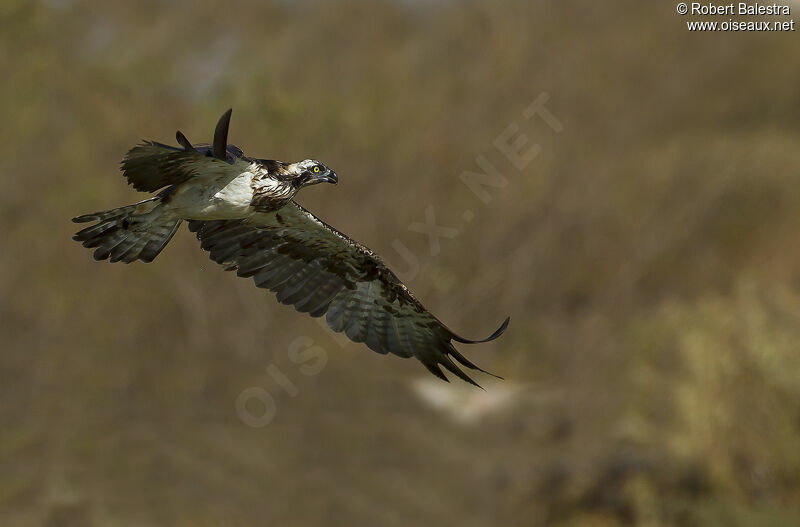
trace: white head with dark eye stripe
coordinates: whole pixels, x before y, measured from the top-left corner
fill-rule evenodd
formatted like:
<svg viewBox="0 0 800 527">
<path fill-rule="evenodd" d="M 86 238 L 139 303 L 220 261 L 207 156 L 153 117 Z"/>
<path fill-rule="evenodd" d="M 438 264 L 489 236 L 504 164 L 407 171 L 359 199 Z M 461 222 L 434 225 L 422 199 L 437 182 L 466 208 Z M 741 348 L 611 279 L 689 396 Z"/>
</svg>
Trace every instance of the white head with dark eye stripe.
<svg viewBox="0 0 800 527">
<path fill-rule="evenodd" d="M 295 177 L 292 184 L 298 188 L 324 182 L 336 184 L 338 180 L 336 173 L 318 161 L 309 159 L 288 165 L 287 170 L 288 173 Z"/>
</svg>

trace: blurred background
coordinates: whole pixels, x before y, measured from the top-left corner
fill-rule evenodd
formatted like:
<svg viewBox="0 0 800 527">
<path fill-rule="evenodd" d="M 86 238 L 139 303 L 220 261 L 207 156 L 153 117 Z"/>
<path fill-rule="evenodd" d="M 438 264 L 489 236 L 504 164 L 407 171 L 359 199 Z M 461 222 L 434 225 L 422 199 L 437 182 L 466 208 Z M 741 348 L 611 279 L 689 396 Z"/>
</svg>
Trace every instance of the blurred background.
<svg viewBox="0 0 800 527">
<path fill-rule="evenodd" d="M 5 0 L 0 3 L 0 116 L 0 221 L 0 525 L 102 525 L 339 525 L 800 526 L 800 148 L 800 48 L 797 33 L 689 33 L 674 3 L 348 0 L 344 2 L 115 2 Z M 171 143 L 178 127 L 194 142 L 209 141 L 217 118 L 234 107 L 230 139 L 252 156 L 288 160 L 318 158 L 339 172 L 340 185 L 308 188 L 297 201 L 385 257 L 426 306 L 457 332 L 474 339 L 490 334 L 507 314 L 513 319 L 505 336 L 489 344 L 459 347 L 470 359 L 507 380 L 475 377 L 487 390 L 435 380 L 415 361 L 383 356 L 341 339 L 251 284 L 217 268 L 184 228 L 152 265 L 97 263 L 72 237 L 71 217 L 144 199 L 125 184 L 117 165 L 128 148 L 144 138 Z M 492 185 L 465 185 L 463 173 L 481 171 L 494 166 Z M 291 351 L 314 346 L 323 360 L 297 365 Z M 524 139 L 521 150 L 535 156 L 515 161 L 497 147 Z M 423 230 L 427 215 L 449 231 L 431 241 Z M 524 112 L 536 101 L 545 105 L 550 120 Z"/>
</svg>

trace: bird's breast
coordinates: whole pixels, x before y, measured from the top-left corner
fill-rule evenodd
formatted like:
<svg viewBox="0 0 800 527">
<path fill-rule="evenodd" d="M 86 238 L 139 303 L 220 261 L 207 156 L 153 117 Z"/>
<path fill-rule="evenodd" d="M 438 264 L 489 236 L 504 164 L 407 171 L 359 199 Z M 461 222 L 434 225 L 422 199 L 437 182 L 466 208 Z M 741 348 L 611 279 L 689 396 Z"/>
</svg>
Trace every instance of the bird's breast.
<svg viewBox="0 0 800 527">
<path fill-rule="evenodd" d="M 290 201 L 297 190 L 288 182 L 281 181 L 267 175 L 257 175 L 253 177 L 251 184 L 253 193 L 251 204 L 257 212 L 271 212 L 280 209 Z"/>
<path fill-rule="evenodd" d="M 246 171 L 232 177 L 218 178 L 210 181 L 199 178 L 190 181 L 180 186 L 169 202 L 169 208 L 184 219 L 208 220 L 227 219 L 237 219 L 246 217 L 253 212 L 251 205 L 253 198 L 253 189 L 251 184 L 253 177 L 252 172 Z"/>
<path fill-rule="evenodd" d="M 254 194 L 252 183 L 254 175 L 250 172 L 243 172 L 216 191 L 211 198 L 211 201 L 216 203 L 223 207 L 228 207 L 237 208 L 250 205 Z"/>
</svg>

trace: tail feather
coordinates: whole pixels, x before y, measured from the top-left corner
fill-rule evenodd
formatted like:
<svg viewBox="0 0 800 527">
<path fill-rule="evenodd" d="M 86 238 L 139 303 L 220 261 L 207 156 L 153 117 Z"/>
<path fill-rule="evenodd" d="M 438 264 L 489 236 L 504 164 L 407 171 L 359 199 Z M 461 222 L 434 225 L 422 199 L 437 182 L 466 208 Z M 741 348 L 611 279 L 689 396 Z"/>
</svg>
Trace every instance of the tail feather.
<svg viewBox="0 0 800 527">
<path fill-rule="evenodd" d="M 112 263 L 122 261 L 127 263 L 130 261 L 137 259 L 142 252 L 148 241 L 144 236 L 134 237 L 129 235 L 125 240 L 125 241 L 115 248 L 109 260 Z"/>
<path fill-rule="evenodd" d="M 138 259 L 150 263 L 163 249 L 177 230 L 182 221 L 167 214 L 162 214 L 155 210 L 160 199 L 156 197 L 131 205 L 115 209 L 88 214 L 73 218 L 74 222 L 80 223 L 96 221 L 97 223 L 76 233 L 72 238 L 88 248 L 96 248 L 93 255 L 95 260 L 130 263 Z"/>
</svg>

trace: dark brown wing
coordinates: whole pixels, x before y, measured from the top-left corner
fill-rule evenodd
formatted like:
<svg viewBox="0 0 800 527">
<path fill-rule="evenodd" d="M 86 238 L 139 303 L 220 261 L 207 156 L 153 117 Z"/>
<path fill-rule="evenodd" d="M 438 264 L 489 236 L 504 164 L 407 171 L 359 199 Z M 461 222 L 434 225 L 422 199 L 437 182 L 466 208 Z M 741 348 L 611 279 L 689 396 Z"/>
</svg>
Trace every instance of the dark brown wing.
<svg viewBox="0 0 800 527">
<path fill-rule="evenodd" d="M 193 177 L 200 176 L 207 172 L 215 170 L 212 165 L 226 163 L 231 164 L 234 160 L 242 157 L 242 151 L 233 145 L 227 145 L 227 160 L 223 161 L 211 156 L 212 146 L 198 143 L 192 150 L 181 149 L 155 142 L 146 141 L 131 149 L 122 161 L 121 168 L 126 179 L 136 190 L 146 192 L 154 192 L 166 186 L 180 184 Z"/>
<path fill-rule="evenodd" d="M 243 151 L 236 146 L 227 144 L 228 131 L 231 113 L 230 109 L 223 114 L 216 126 L 213 145 L 204 144 L 192 145 L 180 131 L 176 131 L 176 139 L 183 148 L 178 148 L 152 141 L 146 141 L 128 151 L 121 165 L 125 177 L 136 190 L 146 192 L 154 192 L 166 186 L 180 184 L 195 176 L 201 176 L 206 172 L 214 170 L 214 164 L 225 163 L 232 164 L 238 159 L 243 157 Z"/>
<path fill-rule="evenodd" d="M 325 315 L 328 326 L 335 332 L 343 332 L 353 341 L 362 342 L 378 353 L 392 353 L 401 357 L 416 357 L 436 376 L 447 380 L 439 365 L 469 383 L 478 385 L 459 368 L 456 362 L 469 368 L 484 371 L 468 360 L 452 346 L 451 339 L 464 343 L 485 342 L 499 337 L 507 327 L 508 319 L 489 337 L 481 341 L 473 341 L 457 336 L 424 308 L 397 277 L 374 253 L 323 222 L 293 201 L 276 212 L 258 214 L 246 220 L 191 221 L 188 228 L 196 233 L 203 249 L 210 251 L 211 259 L 243 277 L 253 277 L 256 285 L 275 292 L 278 300 L 314 317 Z"/>
</svg>

